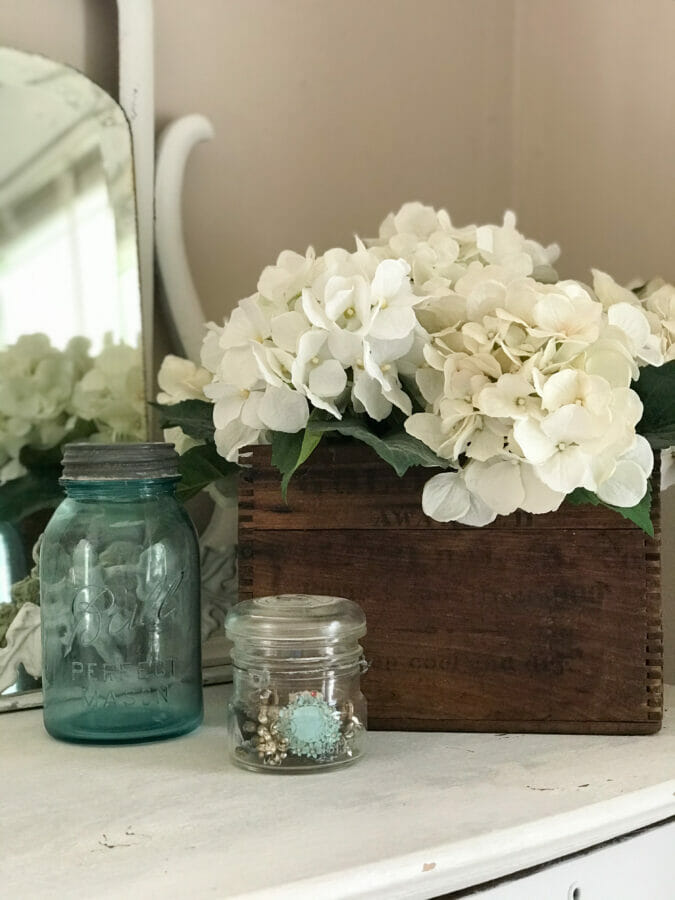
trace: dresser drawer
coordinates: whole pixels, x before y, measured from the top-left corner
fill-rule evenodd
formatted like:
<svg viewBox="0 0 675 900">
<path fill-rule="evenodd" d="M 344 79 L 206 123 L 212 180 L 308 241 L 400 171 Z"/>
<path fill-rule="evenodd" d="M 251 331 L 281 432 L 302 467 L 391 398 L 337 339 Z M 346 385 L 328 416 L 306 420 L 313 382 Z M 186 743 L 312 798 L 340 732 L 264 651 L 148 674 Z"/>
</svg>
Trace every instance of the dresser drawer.
<svg viewBox="0 0 675 900">
<path fill-rule="evenodd" d="M 672 819 L 559 862 L 538 869 L 530 874 L 505 880 L 491 887 L 449 894 L 449 898 L 470 897 L 474 900 L 673 900 L 675 896 L 675 820 Z"/>
</svg>

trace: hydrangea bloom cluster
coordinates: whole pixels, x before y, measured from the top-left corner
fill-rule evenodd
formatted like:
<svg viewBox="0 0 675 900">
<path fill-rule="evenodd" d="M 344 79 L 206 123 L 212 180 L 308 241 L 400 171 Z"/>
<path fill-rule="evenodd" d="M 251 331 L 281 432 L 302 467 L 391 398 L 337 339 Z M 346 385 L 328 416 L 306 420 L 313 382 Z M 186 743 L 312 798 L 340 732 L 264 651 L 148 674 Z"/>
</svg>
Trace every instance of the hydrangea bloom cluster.
<svg viewBox="0 0 675 900">
<path fill-rule="evenodd" d="M 91 440 L 140 440 L 145 432 L 145 406 L 140 352 L 127 346 L 108 343 L 99 356 L 93 359 L 89 352 L 89 341 L 81 337 L 73 338 L 63 351 L 53 347 L 46 334 L 23 335 L 12 345 L 0 351 L 0 485 L 23 475 L 27 471 L 19 459 L 24 446 L 39 451 L 58 446 L 80 419 L 94 422 L 96 431 Z"/>
<path fill-rule="evenodd" d="M 216 444 L 220 455 L 235 462 L 242 446 L 269 442 L 271 432 L 297 432 L 304 429 L 313 408 L 332 418 L 361 413 L 380 423 L 396 409 L 404 415 L 406 431 L 432 449 L 451 468 L 429 479 L 423 494 L 423 508 L 432 518 L 480 526 L 517 509 L 538 513 L 556 509 L 567 494 L 580 487 L 596 493 L 603 502 L 622 507 L 635 506 L 645 494 L 654 458 L 648 442 L 635 433 L 643 405 L 630 386 L 642 365 L 658 365 L 675 358 L 675 287 L 655 281 L 633 291 L 620 286 L 607 274 L 594 270 L 592 287 L 570 280 L 559 281 L 554 266 L 560 250 L 554 245 L 546 248 L 518 233 L 513 213 L 506 214 L 502 225 L 455 227 L 445 211 L 411 202 L 384 220 L 377 238 L 357 243 L 354 252 L 334 248 L 321 256 L 285 252 L 263 272 L 254 295 L 242 300 L 223 327 L 210 323 L 202 352 L 203 368 L 184 372 L 184 380 L 212 401 Z M 181 378 L 175 366 L 186 362 L 170 358 L 159 375 L 167 383 Z M 179 384 L 165 398 L 183 399 Z"/>
<path fill-rule="evenodd" d="M 410 266 L 405 260 L 382 257 L 359 242 L 354 253 L 335 248 L 318 259 L 310 248 L 304 257 L 288 251 L 281 254 L 276 265 L 266 269 L 259 280 L 257 293 L 241 302 L 224 327 L 210 325 L 202 353 L 202 363 L 213 376 L 203 393 L 214 402 L 215 439 L 220 454 L 233 461 L 241 447 L 267 441 L 270 431 L 298 432 L 306 426 L 311 409 L 320 409 L 339 420 L 347 408 L 379 422 L 387 418 L 395 406 L 406 414 L 412 413 L 412 400 L 400 381 L 405 374 L 413 379 L 417 368 L 423 361 L 422 349 L 428 337 L 414 314 L 423 297 L 415 292 L 410 277 Z"/>
<path fill-rule="evenodd" d="M 97 429 L 88 440 L 103 443 L 133 442 L 144 440 L 146 429 L 146 405 L 141 350 L 123 343 L 116 344 L 106 339 L 103 349 L 93 361 L 90 368 L 74 388 L 71 407 L 78 418 L 92 422 Z"/>
</svg>

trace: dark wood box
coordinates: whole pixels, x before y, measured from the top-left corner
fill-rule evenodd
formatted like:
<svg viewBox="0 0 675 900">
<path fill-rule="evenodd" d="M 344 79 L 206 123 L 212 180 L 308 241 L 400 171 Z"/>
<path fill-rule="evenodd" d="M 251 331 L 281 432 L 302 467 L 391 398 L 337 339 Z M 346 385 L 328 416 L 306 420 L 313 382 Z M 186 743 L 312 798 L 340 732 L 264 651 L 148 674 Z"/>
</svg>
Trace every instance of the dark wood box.
<svg viewBox="0 0 675 900">
<path fill-rule="evenodd" d="M 565 505 L 557 512 L 539 516 L 517 513 L 481 529 L 432 522 L 421 511 L 422 487 L 434 471 L 416 468 L 401 479 L 364 445 L 322 445 L 292 479 L 286 505 L 281 498 L 279 473 L 270 464 L 270 448 L 255 447 L 240 485 L 240 589 L 242 599 L 274 593 L 304 592 L 345 596 L 359 602 L 366 614 L 369 630 L 363 644 L 371 667 L 363 682 L 371 728 L 405 730 L 646 734 L 659 730 L 662 716 L 662 634 L 660 592 L 659 501 L 655 491 L 653 518 L 657 535 L 653 540 L 618 514 L 606 509 Z"/>
</svg>

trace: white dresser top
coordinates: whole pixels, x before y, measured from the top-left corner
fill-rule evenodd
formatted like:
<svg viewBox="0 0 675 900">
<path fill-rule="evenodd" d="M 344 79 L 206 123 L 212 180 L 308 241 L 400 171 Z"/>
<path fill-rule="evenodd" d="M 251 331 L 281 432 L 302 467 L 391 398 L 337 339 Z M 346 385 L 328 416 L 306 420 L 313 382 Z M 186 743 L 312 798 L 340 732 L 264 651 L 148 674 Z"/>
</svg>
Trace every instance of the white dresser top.
<svg viewBox="0 0 675 900">
<path fill-rule="evenodd" d="M 205 724 L 194 734 L 166 742 L 120 747 L 79 746 L 57 742 L 43 731 L 40 709 L 0 715 L 2 772 L 0 896 L 10 898 L 127 898 L 288 898 L 294 900 L 328 900 L 332 898 L 427 898 L 482 883 L 559 857 L 675 815 L 675 716 L 667 712 L 663 732 L 649 737 L 371 733 L 368 756 L 351 767 L 312 775 L 286 776 L 249 773 L 233 767 L 225 756 L 224 710 L 229 686 L 207 687 Z M 666 706 L 675 701 L 675 688 L 667 689 Z"/>
</svg>

